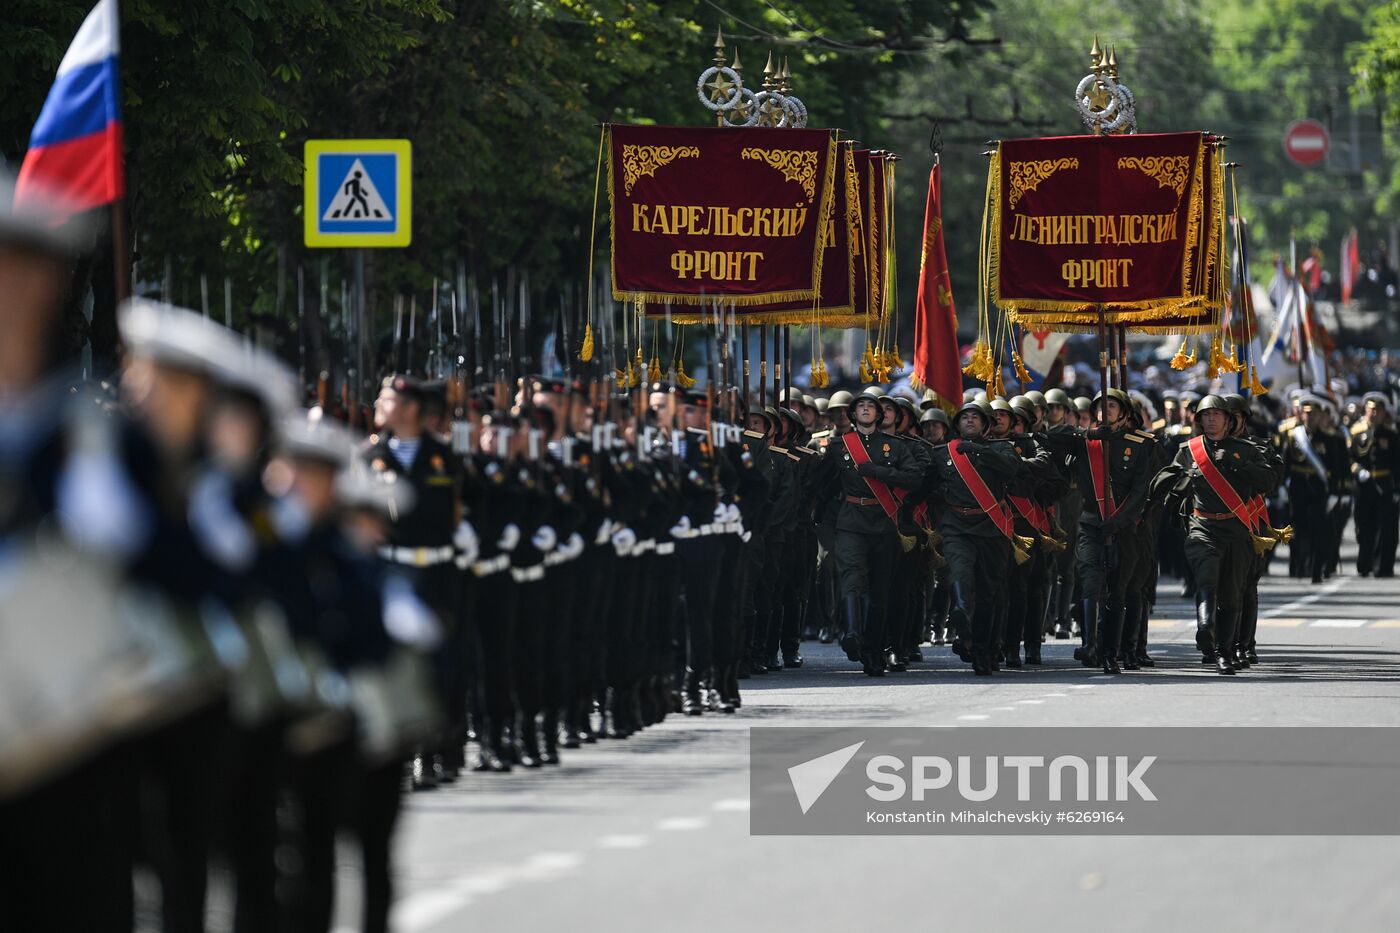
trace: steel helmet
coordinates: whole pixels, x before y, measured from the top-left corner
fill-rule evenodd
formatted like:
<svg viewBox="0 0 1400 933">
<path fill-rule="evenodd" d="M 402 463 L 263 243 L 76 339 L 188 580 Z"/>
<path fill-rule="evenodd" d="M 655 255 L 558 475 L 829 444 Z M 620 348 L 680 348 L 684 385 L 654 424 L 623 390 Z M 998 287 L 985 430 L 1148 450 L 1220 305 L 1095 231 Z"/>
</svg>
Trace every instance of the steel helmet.
<svg viewBox="0 0 1400 933">
<path fill-rule="evenodd" d="M 1211 394 L 1201 399 L 1197 405 L 1195 410 L 1198 415 L 1206 411 L 1213 410 L 1219 410 L 1227 414 L 1231 413 L 1232 409 L 1228 402 L 1219 396 Z"/>
<path fill-rule="evenodd" d="M 832 395 L 828 403 L 828 410 L 845 408 L 852 404 L 853 400 L 853 394 L 846 390 L 839 390 Z"/>
<path fill-rule="evenodd" d="M 921 415 L 919 419 L 920 424 L 930 423 L 930 422 L 942 424 L 946 427 L 951 427 L 951 423 L 949 417 L 945 411 L 940 408 L 934 408 L 926 409 Z"/>
<path fill-rule="evenodd" d="M 1034 423 L 1037 417 L 1036 406 L 1030 396 L 1018 396 L 1011 399 L 1010 406 L 1015 414 L 1023 419 L 1028 427 Z"/>
<path fill-rule="evenodd" d="M 1059 405 L 1067 409 L 1074 409 L 1074 404 L 1066 392 L 1060 388 L 1055 388 L 1048 391 L 1044 396 L 1047 406 Z"/>
</svg>

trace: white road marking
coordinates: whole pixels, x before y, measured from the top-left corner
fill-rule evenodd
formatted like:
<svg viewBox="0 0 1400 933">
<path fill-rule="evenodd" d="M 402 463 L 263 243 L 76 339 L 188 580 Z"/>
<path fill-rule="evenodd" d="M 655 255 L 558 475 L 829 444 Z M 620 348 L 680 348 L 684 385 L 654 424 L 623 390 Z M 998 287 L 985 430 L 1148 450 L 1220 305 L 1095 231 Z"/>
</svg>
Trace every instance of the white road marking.
<svg viewBox="0 0 1400 933">
<path fill-rule="evenodd" d="M 1311 623 L 1313 627 L 1350 628 L 1357 628 L 1365 626 L 1370 620 L 1366 619 L 1342 618 L 1320 618 L 1315 620 Z"/>
<path fill-rule="evenodd" d="M 1014 711 L 1015 708 L 1010 706 L 1003 706 L 999 707 L 989 708 L 988 712 L 997 712 Z"/>
<path fill-rule="evenodd" d="M 637 834 L 616 834 L 600 837 L 597 844 L 600 848 L 611 849 L 632 849 L 644 847 L 650 843 L 648 836 Z"/>
<path fill-rule="evenodd" d="M 1096 684 L 1071 684 L 1069 689 L 1090 689 L 1096 686 Z"/>
<path fill-rule="evenodd" d="M 1052 693 L 1043 695 L 1044 698 L 1059 698 L 1066 697 L 1068 694 L 1058 693 Z"/>
<path fill-rule="evenodd" d="M 1024 699 L 1016 701 L 1018 704 L 1027 705 L 1036 705 L 1043 704 L 1043 699 Z"/>
<path fill-rule="evenodd" d="M 959 720 L 968 721 L 976 721 L 985 720 L 989 718 L 986 714 L 966 714 L 958 717 Z"/>
<path fill-rule="evenodd" d="M 708 825 L 708 819 L 701 817 L 671 817 L 658 821 L 657 826 L 658 830 L 669 831 L 688 831 L 700 829 Z"/>
<path fill-rule="evenodd" d="M 1260 613 L 1260 618 L 1269 618 L 1291 614 L 1300 608 L 1318 601 L 1336 592 L 1342 587 L 1345 578 L 1338 577 L 1316 592 L 1270 610 Z"/>
<path fill-rule="evenodd" d="M 750 799 L 746 798 L 730 798 L 717 801 L 711 807 L 712 811 L 721 812 L 749 811 L 751 807 Z"/>
<path fill-rule="evenodd" d="M 583 862 L 580 855 L 567 852 L 546 852 L 533 855 L 521 865 L 500 867 L 461 876 L 442 886 L 418 892 L 399 901 L 392 909 L 392 926 L 406 933 L 412 933 L 433 926 L 469 905 L 474 897 L 499 892 L 514 883 L 552 880 L 577 868 Z"/>
</svg>

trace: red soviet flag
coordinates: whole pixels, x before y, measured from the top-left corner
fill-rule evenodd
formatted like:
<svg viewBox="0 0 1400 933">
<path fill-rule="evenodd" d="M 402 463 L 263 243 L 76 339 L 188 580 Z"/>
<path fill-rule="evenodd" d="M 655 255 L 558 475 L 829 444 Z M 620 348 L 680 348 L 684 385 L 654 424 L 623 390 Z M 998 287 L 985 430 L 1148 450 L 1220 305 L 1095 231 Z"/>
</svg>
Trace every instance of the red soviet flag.
<svg viewBox="0 0 1400 933">
<path fill-rule="evenodd" d="M 951 411 L 962 402 L 962 376 L 957 335 L 957 322 L 942 228 L 940 166 L 936 161 L 930 174 L 916 311 L 912 384 L 931 389 L 938 395 L 943 407 Z"/>
</svg>

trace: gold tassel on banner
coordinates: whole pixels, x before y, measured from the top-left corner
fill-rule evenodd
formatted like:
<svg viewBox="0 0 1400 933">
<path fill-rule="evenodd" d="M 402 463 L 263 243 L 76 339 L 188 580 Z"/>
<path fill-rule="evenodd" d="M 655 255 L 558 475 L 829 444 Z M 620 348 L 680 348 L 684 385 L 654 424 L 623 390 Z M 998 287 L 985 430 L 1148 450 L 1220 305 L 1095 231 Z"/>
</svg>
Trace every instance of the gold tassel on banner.
<svg viewBox="0 0 1400 933">
<path fill-rule="evenodd" d="M 876 368 L 875 352 L 868 337 L 867 344 L 860 361 L 859 370 L 860 381 L 865 385 L 875 380 Z"/>
<path fill-rule="evenodd" d="M 1030 375 L 1019 352 L 1020 351 L 1013 351 L 1012 356 L 1013 363 L 1016 374 L 1024 389 L 1025 385 L 1031 381 Z"/>
<path fill-rule="evenodd" d="M 592 360 L 594 352 L 594 338 L 591 323 L 586 324 L 585 333 L 579 357 L 580 361 L 587 362 Z"/>
<path fill-rule="evenodd" d="M 1181 345 L 1176 353 L 1170 362 L 1170 367 L 1178 371 L 1188 368 L 1191 364 L 1186 354 L 1186 349 L 1189 338 L 1183 337 Z"/>
<path fill-rule="evenodd" d="M 676 372 L 675 381 L 681 388 L 688 389 L 693 388 L 697 381 L 688 375 L 684 368 L 683 360 L 678 360 L 676 366 Z"/>
<path fill-rule="evenodd" d="M 647 372 L 648 381 L 653 382 L 658 382 L 662 381 L 664 374 L 661 368 L 659 356 L 653 356 Z"/>
</svg>

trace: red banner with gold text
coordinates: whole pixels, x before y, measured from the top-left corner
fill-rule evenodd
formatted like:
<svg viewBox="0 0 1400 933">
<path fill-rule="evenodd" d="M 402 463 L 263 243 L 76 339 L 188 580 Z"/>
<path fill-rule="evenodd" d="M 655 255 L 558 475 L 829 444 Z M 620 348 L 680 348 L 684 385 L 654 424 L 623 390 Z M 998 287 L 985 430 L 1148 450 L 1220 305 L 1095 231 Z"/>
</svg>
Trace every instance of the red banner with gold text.
<svg viewBox="0 0 1400 933">
<path fill-rule="evenodd" d="M 1200 132 L 1119 136 L 1078 136 L 1003 141 L 993 165 L 993 226 L 990 271 L 996 302 L 1027 327 L 1083 321 L 1083 313 L 1105 305 L 1110 321 L 1128 323 L 1140 319 L 1161 326 L 1179 313 L 1184 317 L 1211 303 L 1208 268 L 1213 258 L 1212 188 L 1205 137 Z"/>
<path fill-rule="evenodd" d="M 616 299 L 651 304 L 710 304 L 716 299 L 743 307 L 784 302 L 814 301 L 821 280 L 824 255 L 823 219 L 834 216 L 836 145 L 834 132 L 825 129 L 699 128 L 613 125 L 609 131 L 608 178 L 611 213 L 613 290 Z"/>
</svg>

